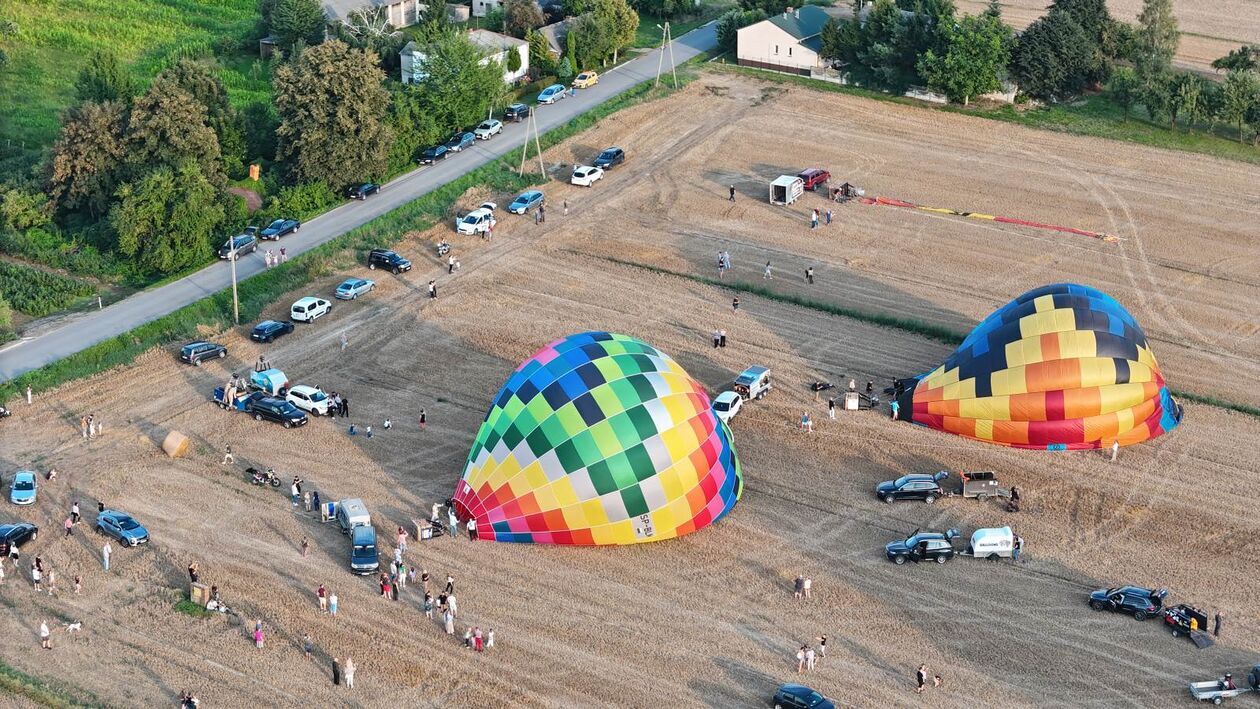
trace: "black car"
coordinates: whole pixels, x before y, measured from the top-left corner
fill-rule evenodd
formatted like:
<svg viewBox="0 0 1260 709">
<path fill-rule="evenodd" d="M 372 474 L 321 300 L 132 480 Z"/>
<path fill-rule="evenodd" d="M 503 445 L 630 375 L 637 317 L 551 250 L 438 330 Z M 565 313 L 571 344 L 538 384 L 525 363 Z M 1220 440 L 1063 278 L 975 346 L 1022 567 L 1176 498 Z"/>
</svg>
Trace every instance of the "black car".
<svg viewBox="0 0 1260 709">
<path fill-rule="evenodd" d="M 904 564 L 907 560 L 917 562 L 933 560 L 941 565 L 954 557 L 956 552 L 952 541 L 959 537 L 959 530 L 951 529 L 945 532 L 916 532 L 905 539 L 888 543 L 886 547 L 886 554 L 889 560 L 899 565 Z"/>
<path fill-rule="evenodd" d="M 421 152 L 420 159 L 420 164 L 432 164 L 437 161 L 444 160 L 449 156 L 449 150 L 446 145 L 438 145 L 427 148 Z"/>
<path fill-rule="evenodd" d="M 233 245 L 235 245 L 235 258 L 238 259 L 242 253 L 251 253 L 256 251 L 258 247 L 258 242 L 256 234 L 249 232 L 233 237 L 224 243 L 220 248 L 218 253 L 219 259 L 227 259 L 232 258 Z"/>
<path fill-rule="evenodd" d="M 530 109 L 528 105 L 521 103 L 515 103 L 507 107 L 504 113 L 504 119 L 510 121 L 518 121 L 530 116 Z"/>
<path fill-rule="evenodd" d="M 364 200 L 370 195 L 378 193 L 381 189 L 380 185 L 369 182 L 350 188 L 349 195 L 350 199 Z"/>
<path fill-rule="evenodd" d="M 275 397 L 265 396 L 256 398 L 252 397 L 245 403 L 245 411 L 260 421 L 264 419 L 280 423 L 286 428 L 305 425 L 308 420 L 306 414 L 288 401 Z"/>
<path fill-rule="evenodd" d="M 775 709 L 834 709 L 834 703 L 826 698 L 817 691 L 805 686 L 796 684 L 783 684 L 775 693 L 773 703 Z"/>
<path fill-rule="evenodd" d="M 278 240 L 285 235 L 296 232 L 300 230 L 300 221 L 293 219 L 276 219 L 261 231 L 261 239 L 266 240 Z"/>
<path fill-rule="evenodd" d="M 267 320 L 260 323 L 252 330 L 250 335 L 251 339 L 260 342 L 271 342 L 278 337 L 293 332 L 295 324 L 291 321 L 283 321 Z"/>
<path fill-rule="evenodd" d="M 921 500 L 929 505 L 944 494 L 939 482 L 949 476 L 948 472 L 943 471 L 933 474 L 911 474 L 903 476 L 893 481 L 885 481 L 876 486 L 877 497 L 888 504 L 898 500 Z"/>
<path fill-rule="evenodd" d="M 1132 586 L 1125 586 L 1107 589 L 1100 589 L 1090 594 L 1089 606 L 1098 611 L 1108 610 L 1132 615 L 1135 620 L 1141 621 L 1159 613 L 1168 591 L 1164 589 L 1156 590 Z"/>
<path fill-rule="evenodd" d="M 199 367 L 204 359 L 224 358 L 228 352 L 225 346 L 214 343 L 202 341 L 198 341 L 187 344 L 181 348 L 180 359 L 185 362 Z"/>
<path fill-rule="evenodd" d="M 622 148 L 616 147 L 609 147 L 600 153 L 593 162 L 593 166 L 601 168 L 606 170 L 612 167 L 623 163 L 625 159 L 625 154 Z"/>
<path fill-rule="evenodd" d="M 36 525 L 28 523 L 17 523 L 0 526 L 0 558 L 7 557 L 13 547 L 19 548 L 28 542 L 37 539 L 39 529 Z"/>
<path fill-rule="evenodd" d="M 407 259 L 390 250 L 382 249 L 373 249 L 368 256 L 368 268 L 374 270 L 378 268 L 389 270 L 396 274 L 405 271 L 411 270 L 412 266 L 411 262 Z"/>
</svg>

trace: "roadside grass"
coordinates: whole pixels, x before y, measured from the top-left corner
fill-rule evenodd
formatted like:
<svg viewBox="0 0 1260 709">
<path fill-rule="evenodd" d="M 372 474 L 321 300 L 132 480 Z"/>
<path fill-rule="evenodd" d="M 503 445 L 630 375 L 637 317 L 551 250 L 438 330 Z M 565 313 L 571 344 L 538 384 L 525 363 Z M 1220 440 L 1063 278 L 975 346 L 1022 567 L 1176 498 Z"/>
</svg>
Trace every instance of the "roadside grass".
<svg viewBox="0 0 1260 709">
<path fill-rule="evenodd" d="M 517 174 L 518 157 L 493 161 L 399 208 L 288 261 L 238 284 L 241 322 L 246 325 L 283 294 L 329 274 L 337 268 L 360 261 L 367 250 L 396 244 L 407 232 L 427 229 L 435 222 L 446 218 L 455 201 L 470 188 L 482 186 L 502 194 L 519 191 L 545 180 L 536 173 Z M 0 384 L 0 401 L 11 399 L 28 386 L 37 393 L 132 362 L 138 355 L 154 347 L 204 337 L 199 333 L 205 328 L 222 331 L 232 327 L 232 299 L 228 288 L 151 322 Z M 541 136 L 540 141 L 544 149 L 589 128 L 603 118 L 631 106 L 668 95 L 673 90 L 663 86 L 654 89 L 650 81 L 638 85 L 579 116 L 568 123 Z M 697 75 L 690 62 L 679 66 L 680 87 Z"/>
<path fill-rule="evenodd" d="M 1150 120 L 1138 111 L 1125 122 L 1121 109 L 1103 95 L 1088 96 L 1072 104 L 1061 104 L 1020 111 L 1009 105 L 995 107 L 977 104 L 967 107 L 955 105 L 941 106 L 861 87 L 846 86 L 804 77 L 739 66 L 723 62 L 707 64 L 710 70 L 736 73 L 769 82 L 792 84 L 811 90 L 846 94 L 930 110 L 943 111 L 1014 123 L 1034 128 L 1141 144 L 1154 147 L 1195 153 L 1260 165 L 1260 149 L 1210 132 L 1201 125 L 1197 130 L 1173 129 Z"/>
<path fill-rule="evenodd" d="M 671 34 L 675 39 L 703 25 L 719 16 L 734 5 L 731 1 L 703 4 L 694 15 L 679 15 L 669 20 L 671 27 Z M 657 25 L 665 26 L 666 18 L 639 12 L 640 21 L 631 48 L 653 48 L 661 46 L 662 30 Z"/>
<path fill-rule="evenodd" d="M 82 690 L 72 690 L 66 686 L 56 685 L 20 671 L 0 660 L 0 693 L 22 698 L 38 705 L 55 709 L 79 707 L 101 706 L 94 699 L 86 700 L 75 696 Z"/>
<path fill-rule="evenodd" d="M 965 334 L 935 323 L 876 312 L 848 308 L 791 294 L 779 293 L 765 286 L 738 281 L 727 281 L 704 276 L 676 271 L 647 264 L 583 252 L 573 253 L 651 272 L 675 277 L 706 285 L 740 293 L 752 294 L 770 300 L 794 305 L 812 310 L 918 335 L 949 345 L 958 345 L 965 339 Z M 1202 395 L 1180 390 L 1169 390 L 1174 397 L 1181 400 L 1228 410 L 1260 419 L 1260 407 L 1237 403 L 1211 396 Z"/>
</svg>

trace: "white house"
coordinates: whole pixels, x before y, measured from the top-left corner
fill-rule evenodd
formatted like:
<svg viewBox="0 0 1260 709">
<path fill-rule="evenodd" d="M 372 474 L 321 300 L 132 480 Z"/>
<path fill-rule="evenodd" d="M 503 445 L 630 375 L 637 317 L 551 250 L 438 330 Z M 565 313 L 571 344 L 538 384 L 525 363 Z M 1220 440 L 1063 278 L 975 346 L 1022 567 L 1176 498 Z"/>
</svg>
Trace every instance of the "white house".
<svg viewBox="0 0 1260 709">
<path fill-rule="evenodd" d="M 737 56 L 739 65 L 755 67 L 805 75 L 810 75 L 812 70 L 825 66 L 819 55 L 821 48 L 821 29 L 831 16 L 820 7 L 808 5 L 797 9 L 791 8 L 764 21 L 738 30 L 737 37 Z"/>
<path fill-rule="evenodd" d="M 348 22 L 352 12 L 361 8 L 380 9 L 384 20 L 395 28 L 407 27 L 418 23 L 420 13 L 426 6 L 418 0 L 323 0 L 325 15 L 329 23 Z"/>
<path fill-rule="evenodd" d="M 501 8 L 502 4 L 502 0 L 472 0 L 471 7 L 471 15 L 475 17 L 484 17 L 493 10 Z"/>
<path fill-rule="evenodd" d="M 519 39 L 486 30 L 469 30 L 467 36 L 470 42 L 485 54 L 482 63 L 484 65 L 492 61 L 498 62 L 502 68 L 505 83 L 511 84 L 527 74 L 529 66 L 528 42 Z M 400 52 L 401 81 L 408 84 L 415 83 L 424 78 L 422 67 L 426 55 L 420 45 L 413 41 L 406 44 Z M 515 71 L 507 70 L 509 52 L 516 52 L 521 60 L 521 67 Z"/>
</svg>

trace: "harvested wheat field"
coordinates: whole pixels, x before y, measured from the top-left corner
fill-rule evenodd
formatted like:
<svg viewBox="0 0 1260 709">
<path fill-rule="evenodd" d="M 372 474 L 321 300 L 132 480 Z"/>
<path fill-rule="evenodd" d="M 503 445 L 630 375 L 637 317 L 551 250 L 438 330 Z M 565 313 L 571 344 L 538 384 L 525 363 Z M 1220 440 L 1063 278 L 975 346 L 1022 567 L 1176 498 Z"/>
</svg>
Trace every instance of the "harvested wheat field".
<svg viewBox="0 0 1260 709">
<path fill-rule="evenodd" d="M 1256 168 L 775 85 L 708 72 L 677 96 L 624 111 L 547 153 L 558 174 L 607 145 L 625 146 L 630 158 L 590 190 L 550 183 L 547 222 L 502 214 L 493 242 L 453 237 L 447 224 L 411 236 L 399 247 L 417 266 L 400 277 L 374 272 L 377 290 L 263 349 L 239 330 L 219 336 L 230 356 L 197 369 L 178 364 L 172 350 L 149 352 L 131 366 L 47 393 L 0 425 L 0 466 L 60 470 L 33 507 L 5 512 L 42 525 L 23 561 L 39 553 L 58 572 L 59 596 L 37 596 L 12 570 L 0 591 L 4 662 L 86 699 L 119 706 L 155 706 L 191 689 L 209 706 L 765 706 L 778 683 L 797 680 L 794 653 L 801 644 L 826 633 L 829 655 L 803 680 L 846 706 L 1170 705 L 1187 701 L 1186 683 L 1244 671 L 1259 658 L 1254 508 L 1245 492 L 1260 485 L 1260 420 L 1221 409 L 1188 403 L 1182 426 L 1109 462 L 1101 453 L 1049 454 L 983 445 L 888 419 L 887 412 L 846 412 L 832 423 L 805 384 L 815 379 L 877 381 L 931 370 L 953 349 L 922 336 L 747 293 L 733 314 L 730 291 L 687 276 L 712 277 L 716 251 L 732 253 L 735 280 L 861 312 L 898 314 L 962 331 L 1028 287 L 1064 280 L 1091 284 L 1118 297 L 1144 325 L 1173 387 L 1256 405 Z M 287 490 L 250 486 L 244 467 L 271 464 L 283 476 L 299 475 L 326 500 L 360 496 L 370 510 L 387 560 L 395 529 L 451 496 L 490 400 L 515 366 L 554 338 L 590 329 L 627 333 L 666 351 L 713 393 L 754 362 L 773 367 L 778 387 L 763 401 L 749 403 L 732 425 L 746 480 L 743 498 L 723 521 L 678 540 L 620 548 L 566 548 L 441 539 L 412 543 L 406 558 L 440 580 L 456 577 L 460 627 L 495 628 L 496 648 L 474 654 L 424 616 L 412 586 L 395 603 L 379 597 L 373 578 L 348 573 L 348 542 L 335 528 L 289 506 Z M 207 399 L 212 388 L 265 352 L 290 378 L 349 396 L 353 421 L 378 435 L 349 437 L 343 419 L 318 419 L 294 431 L 221 410 Z M 1113 233 L 1117 242 L 876 205 L 836 205 L 836 221 L 810 233 L 807 211 L 829 204 L 813 193 L 787 208 L 765 203 L 768 179 L 819 164 L 881 196 Z M 1217 645 L 1204 651 L 1150 623 L 1087 610 L 1088 591 L 1121 582 L 1169 587 L 1173 598 L 1225 613 L 1228 629 Z M 945 565 L 893 566 L 881 546 L 914 530 L 1011 525 L 1029 542 L 1024 564 L 957 559 Z M 973 499 L 885 505 L 872 496 L 872 486 L 906 471 L 990 469 L 1025 492 L 1023 513 Z M 154 535 L 149 547 L 116 550 L 110 573 L 99 569 L 100 539 L 81 527 L 64 539 L 59 526 L 74 499 L 92 520 L 97 499 L 136 515 Z M 240 617 L 193 618 L 175 611 L 192 561 Z M 330 657 L 354 657 L 356 688 L 331 686 Z M 944 687 L 915 695 L 912 674 L 921 662 L 944 676 Z M 159 446 L 172 429 L 192 440 L 187 457 L 168 459 Z M 341 599 L 337 617 L 319 614 L 313 591 L 322 582 Z M 449 277 L 432 244 L 452 240 L 463 269 Z M 92 411 L 106 423 L 103 438 L 83 442 L 77 420 Z M 793 600 L 796 574 L 813 578 L 813 598 Z M 53 652 L 37 648 L 42 618 L 55 627 Z M 345 273 L 331 273 L 308 292 L 328 294 Z M 268 634 L 262 651 L 246 637 L 257 619 Z M 819 423 L 813 435 L 794 428 L 804 410 Z M 730 346 L 712 349 L 709 332 L 726 328 Z M 800 273 L 813 264 L 819 281 L 807 291 Z M 315 658 L 302 657 L 302 634 L 314 640 Z M 766 259 L 777 266 L 773 283 L 760 278 Z M 84 577 L 81 594 L 67 592 L 74 574 Z M 424 293 L 429 279 L 438 278 L 439 300 Z M 77 619 L 84 631 L 69 637 L 61 628 Z M 237 463 L 219 464 L 229 442 Z"/>
</svg>

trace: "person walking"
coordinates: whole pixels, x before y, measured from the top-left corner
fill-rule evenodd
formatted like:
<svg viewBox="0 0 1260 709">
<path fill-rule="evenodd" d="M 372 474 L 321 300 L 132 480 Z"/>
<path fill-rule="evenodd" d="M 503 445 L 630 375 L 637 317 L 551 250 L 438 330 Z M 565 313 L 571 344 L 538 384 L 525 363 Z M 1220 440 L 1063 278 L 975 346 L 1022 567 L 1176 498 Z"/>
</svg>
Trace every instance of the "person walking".
<svg viewBox="0 0 1260 709">
<path fill-rule="evenodd" d="M 261 620 L 256 625 L 253 634 L 254 643 L 257 649 L 263 649 L 265 642 L 265 635 L 261 626 Z"/>
<path fill-rule="evenodd" d="M 720 342 L 720 336 L 719 331 L 715 329 L 712 333 L 712 340 L 713 348 L 718 349 Z"/>
<path fill-rule="evenodd" d="M 426 430 L 427 426 L 427 413 L 425 409 L 421 409 L 419 416 L 419 424 L 421 431 Z M 436 514 L 435 517 L 436 520 Z"/>
<path fill-rule="evenodd" d="M 451 635 L 455 635 L 454 616 L 448 608 L 443 615 L 444 627 L 446 634 Z"/>
<path fill-rule="evenodd" d="M 325 585 L 321 583 L 317 590 L 317 594 L 318 604 L 320 612 L 327 612 L 328 608 L 328 604 L 327 591 Z"/>
<path fill-rule="evenodd" d="M 233 454 L 231 445 L 227 444 L 225 447 L 225 452 L 222 460 L 220 465 L 230 464 L 228 463 L 234 464 L 235 462 Z"/>
<path fill-rule="evenodd" d="M 1213 635 L 1217 638 L 1221 637 L 1221 632 L 1223 617 L 1222 613 L 1218 612 L 1214 614 L 1214 622 Z"/>
<path fill-rule="evenodd" d="M 303 634 L 302 645 L 305 657 L 309 660 L 312 656 L 313 642 L 309 632 Z"/>
<path fill-rule="evenodd" d="M 815 670 L 816 656 L 815 650 L 811 647 L 807 647 L 805 655 L 806 663 L 806 670 Z"/>
<path fill-rule="evenodd" d="M 763 273 L 763 280 L 769 280 L 773 279 L 772 272 L 772 265 L 770 261 L 767 261 Z"/>
<path fill-rule="evenodd" d="M 74 524 L 72 517 L 68 516 L 64 522 L 65 536 L 67 537 L 71 536 Z"/>
<path fill-rule="evenodd" d="M 334 657 L 332 661 L 332 679 L 334 686 L 339 686 L 341 683 L 341 667 L 339 658 Z"/>
<path fill-rule="evenodd" d="M 81 434 L 83 439 L 86 440 L 88 439 L 88 424 L 86 416 L 81 416 L 80 421 Z"/>
<path fill-rule="evenodd" d="M 830 208 L 828 208 L 825 213 L 825 222 L 828 226 L 832 223 L 833 215 L 833 210 Z"/>
<path fill-rule="evenodd" d="M 469 540 L 473 541 L 477 541 L 477 532 L 476 519 L 471 516 L 466 525 Z"/>
<path fill-rule="evenodd" d="M 563 200 L 562 204 L 563 208 L 563 214 L 564 216 L 568 216 L 569 211 L 569 207 L 567 203 L 567 200 Z"/>
<path fill-rule="evenodd" d="M 422 607 L 425 615 L 429 620 L 433 619 L 434 602 L 431 594 L 426 592 L 424 596 L 423 606 Z"/>
<path fill-rule="evenodd" d="M 349 342 L 347 333 L 343 331 L 340 335 L 339 339 L 340 343 L 340 348 L 343 352 L 348 346 Z"/>
<path fill-rule="evenodd" d="M 347 657 L 344 667 L 345 682 L 347 689 L 353 689 L 354 685 L 354 679 L 357 667 L 351 657 Z"/>
<path fill-rule="evenodd" d="M 804 579 L 803 575 L 798 574 L 794 582 L 794 599 L 799 600 L 803 597 L 804 585 Z"/>
<path fill-rule="evenodd" d="M 77 524 L 80 520 L 80 511 L 78 501 L 73 501 L 71 508 L 71 513 L 72 523 Z"/>
<path fill-rule="evenodd" d="M 540 217 L 540 221 L 545 224 L 545 204 L 540 204 L 538 209 L 538 213 Z"/>
<path fill-rule="evenodd" d="M 899 411 L 899 402 L 894 398 L 890 403 L 890 418 L 893 420 L 897 420 Z"/>
<path fill-rule="evenodd" d="M 928 669 L 926 665 L 920 665 L 916 673 L 916 693 L 922 693 L 925 688 L 928 676 Z"/>
<path fill-rule="evenodd" d="M 38 593 L 43 591 L 42 580 L 43 573 L 39 566 L 35 563 L 32 563 L 30 573 L 34 591 Z"/>
<path fill-rule="evenodd" d="M 815 208 L 812 212 L 810 222 L 810 226 L 811 230 L 816 229 L 819 223 L 819 210 Z"/>
<path fill-rule="evenodd" d="M 281 247 L 279 251 L 279 258 L 281 264 L 287 262 L 287 251 L 286 247 Z"/>
<path fill-rule="evenodd" d="M 44 649 L 52 650 L 50 631 L 46 620 L 41 620 L 40 630 L 41 646 Z"/>
<path fill-rule="evenodd" d="M 458 533 L 458 519 L 455 511 L 453 507 L 448 509 L 448 529 L 449 533 L 452 538 L 456 537 Z"/>
<path fill-rule="evenodd" d="M 329 594 L 328 603 L 329 614 L 334 617 L 337 615 L 338 603 L 338 597 L 334 592 Z"/>
<path fill-rule="evenodd" d="M 830 397 L 827 402 L 829 418 L 834 421 L 836 416 L 835 413 L 836 408 L 835 405 L 835 397 Z"/>
<path fill-rule="evenodd" d="M 800 429 L 808 433 L 812 433 L 813 428 L 812 421 L 807 411 L 802 416 L 800 422 Z"/>
<path fill-rule="evenodd" d="M 818 651 L 818 655 L 820 659 L 826 657 L 827 637 L 824 633 L 818 640 L 819 646 Z"/>
<path fill-rule="evenodd" d="M 454 593 L 455 589 L 455 581 L 452 575 L 448 574 L 445 584 L 444 593 L 449 595 Z"/>
<path fill-rule="evenodd" d="M 812 578 L 806 577 L 803 581 L 803 594 L 806 599 L 811 598 Z"/>
<path fill-rule="evenodd" d="M 811 266 L 805 270 L 805 279 L 807 283 L 811 285 L 814 284 L 814 268 Z"/>
<path fill-rule="evenodd" d="M 427 287 L 430 299 L 437 299 L 437 289 L 435 280 L 430 280 Z"/>
<path fill-rule="evenodd" d="M 797 673 L 800 674 L 804 672 L 806 656 L 805 653 L 805 646 L 801 646 L 796 653 L 797 665 Z"/>
<path fill-rule="evenodd" d="M 1118 440 L 1112 442 L 1113 443 L 1111 447 L 1110 462 L 1115 462 L 1117 458 L 1119 448 L 1119 444 Z"/>
<path fill-rule="evenodd" d="M 738 313 L 740 305 L 740 300 L 738 296 L 735 296 L 732 301 L 732 306 L 733 312 Z"/>
<path fill-rule="evenodd" d="M 729 194 L 728 201 L 735 202 L 735 198 L 736 192 L 735 186 L 733 184 L 729 186 Z"/>
<path fill-rule="evenodd" d="M 107 539 L 102 548 L 102 557 L 104 570 L 108 572 L 110 567 L 110 558 L 112 554 L 112 547 L 109 541 Z"/>
<path fill-rule="evenodd" d="M 727 339 L 726 332 L 723 328 L 719 332 L 719 343 L 720 347 L 725 348 L 727 343 Z"/>
</svg>

